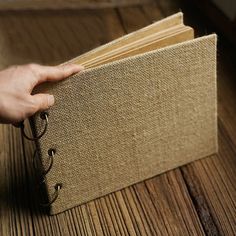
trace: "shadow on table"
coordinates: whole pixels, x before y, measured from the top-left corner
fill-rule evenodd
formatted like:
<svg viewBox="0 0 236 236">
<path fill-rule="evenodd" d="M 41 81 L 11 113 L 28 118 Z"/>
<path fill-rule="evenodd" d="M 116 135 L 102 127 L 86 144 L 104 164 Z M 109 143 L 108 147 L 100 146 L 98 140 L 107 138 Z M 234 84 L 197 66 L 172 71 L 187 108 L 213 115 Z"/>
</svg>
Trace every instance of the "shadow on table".
<svg viewBox="0 0 236 236">
<path fill-rule="evenodd" d="M 46 198 L 47 194 L 43 188 L 40 192 L 38 186 L 38 176 L 37 178 L 32 163 L 34 145 L 28 141 L 24 140 L 25 148 L 25 156 L 20 133 L 18 129 L 8 125 L 5 128 L 6 131 L 3 144 L 3 149 L 1 153 L 1 168 L 0 179 L 1 177 L 0 186 L 0 200 L 1 212 L 3 215 L 8 214 L 11 212 L 18 213 L 22 215 L 30 213 L 30 215 L 41 215 L 47 214 L 49 209 L 44 207 L 40 206 L 40 202 L 49 200 Z"/>
</svg>

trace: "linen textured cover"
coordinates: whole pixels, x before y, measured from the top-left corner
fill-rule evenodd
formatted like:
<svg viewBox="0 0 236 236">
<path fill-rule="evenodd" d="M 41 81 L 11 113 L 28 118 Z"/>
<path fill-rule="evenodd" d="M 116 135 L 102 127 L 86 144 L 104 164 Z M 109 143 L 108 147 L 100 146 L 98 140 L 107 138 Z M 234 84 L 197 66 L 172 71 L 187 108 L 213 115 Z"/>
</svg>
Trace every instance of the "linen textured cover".
<svg viewBox="0 0 236 236">
<path fill-rule="evenodd" d="M 218 151 L 217 136 L 216 69 L 216 35 L 213 34 L 131 57 L 86 70 L 63 81 L 49 86 L 43 90 L 55 95 L 56 104 L 48 110 L 49 116 L 49 124 L 47 133 L 36 143 L 41 154 L 43 166 L 48 164 L 48 149 L 52 148 L 56 149 L 53 166 L 46 178 L 46 184 L 49 200 L 54 193 L 56 183 L 62 183 L 63 186 L 56 201 L 50 207 L 50 214 L 56 214 L 78 205 L 131 185 L 161 173 L 214 153 Z M 44 124 L 37 113 L 32 119 L 34 134 L 40 134 Z"/>
</svg>

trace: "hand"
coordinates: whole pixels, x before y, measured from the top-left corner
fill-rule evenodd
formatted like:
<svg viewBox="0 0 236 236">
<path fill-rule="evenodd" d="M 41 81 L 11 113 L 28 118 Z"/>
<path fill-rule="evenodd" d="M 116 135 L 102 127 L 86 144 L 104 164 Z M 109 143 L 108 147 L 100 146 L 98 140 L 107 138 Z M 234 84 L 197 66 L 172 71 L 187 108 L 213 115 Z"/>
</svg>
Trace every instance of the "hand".
<svg viewBox="0 0 236 236">
<path fill-rule="evenodd" d="M 73 65 L 54 66 L 52 67 L 47 66 L 43 66 L 35 64 L 27 64 L 29 65 L 17 66 L 13 66 L 0 72 L 0 123 L 7 123 L 16 124 L 22 121 L 31 116 L 35 113 L 50 108 L 54 103 L 54 96 L 49 94 L 39 94 L 31 95 L 33 88 L 39 84 L 48 81 L 53 82 L 62 80 L 66 78 L 75 73 L 79 72 L 83 70 L 83 66 L 71 64 Z"/>
</svg>

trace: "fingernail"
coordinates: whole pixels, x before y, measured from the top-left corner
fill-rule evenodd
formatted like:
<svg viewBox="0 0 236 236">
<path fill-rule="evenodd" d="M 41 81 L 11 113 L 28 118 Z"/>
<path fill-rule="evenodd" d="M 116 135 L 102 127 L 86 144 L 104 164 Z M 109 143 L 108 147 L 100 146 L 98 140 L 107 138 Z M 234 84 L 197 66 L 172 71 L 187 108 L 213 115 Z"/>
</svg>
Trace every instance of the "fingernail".
<svg viewBox="0 0 236 236">
<path fill-rule="evenodd" d="M 48 98 L 48 105 L 49 107 L 54 105 L 55 100 L 53 95 L 49 95 Z"/>
</svg>

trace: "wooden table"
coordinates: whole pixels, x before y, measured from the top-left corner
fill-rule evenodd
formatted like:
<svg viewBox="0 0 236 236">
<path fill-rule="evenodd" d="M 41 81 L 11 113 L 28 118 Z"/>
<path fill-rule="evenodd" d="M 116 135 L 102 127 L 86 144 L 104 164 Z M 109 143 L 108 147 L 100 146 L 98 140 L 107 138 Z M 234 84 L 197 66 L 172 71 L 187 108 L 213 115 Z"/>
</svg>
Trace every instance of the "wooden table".
<svg viewBox="0 0 236 236">
<path fill-rule="evenodd" d="M 22 154 L 22 148 L 19 130 L 10 126 L 0 125 L 0 235 L 124 235 L 236 235 L 236 105 L 235 54 L 229 45 L 220 37 L 219 41 L 218 84 L 219 139 L 219 154 L 211 156 L 153 178 L 70 210 L 64 213 L 51 217 L 45 214 L 37 205 L 34 199 L 35 193 L 31 159 L 34 148 L 27 143 L 25 159 Z M 85 10 L 24 12 L 0 12 L 0 64 L 2 68 L 12 64 L 20 64 L 32 61 L 45 64 L 57 64 L 65 61 L 97 46 L 147 25 L 153 22 L 182 9 L 186 15 L 186 19 L 188 23 L 204 33 L 209 30 L 204 17 L 193 7 L 178 1 L 162 0 L 145 6 L 97 10 Z"/>
</svg>

